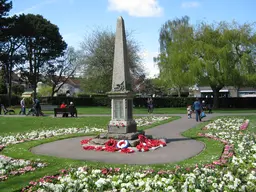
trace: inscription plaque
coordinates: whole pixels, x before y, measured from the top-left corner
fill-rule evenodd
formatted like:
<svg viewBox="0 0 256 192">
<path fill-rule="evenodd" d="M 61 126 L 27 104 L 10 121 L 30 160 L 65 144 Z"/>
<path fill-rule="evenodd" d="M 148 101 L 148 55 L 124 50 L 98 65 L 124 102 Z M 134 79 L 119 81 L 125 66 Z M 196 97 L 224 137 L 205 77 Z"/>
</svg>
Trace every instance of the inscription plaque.
<svg viewBox="0 0 256 192">
<path fill-rule="evenodd" d="M 123 102 L 123 100 L 119 99 L 115 100 L 113 102 L 114 107 L 113 110 L 114 115 L 114 119 L 119 120 L 123 120 L 124 118 Z"/>
</svg>

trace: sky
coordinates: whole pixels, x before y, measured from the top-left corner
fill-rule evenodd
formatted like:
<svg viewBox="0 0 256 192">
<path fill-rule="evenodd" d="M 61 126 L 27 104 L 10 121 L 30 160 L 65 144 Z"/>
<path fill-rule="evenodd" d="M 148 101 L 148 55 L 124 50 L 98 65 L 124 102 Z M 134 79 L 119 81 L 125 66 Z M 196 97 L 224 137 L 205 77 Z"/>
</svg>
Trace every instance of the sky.
<svg viewBox="0 0 256 192">
<path fill-rule="evenodd" d="M 209 23 L 224 21 L 231 22 L 234 20 L 240 23 L 250 22 L 251 23 L 256 21 L 255 11 L 256 9 L 256 0 L 12 0 L 13 4 L 13 8 L 10 13 L 10 15 L 25 13 L 39 14 L 54 24 L 58 26 L 61 34 L 69 46 L 72 46 L 76 49 L 80 49 L 80 45 L 83 41 L 86 35 L 89 35 L 94 30 L 98 28 L 115 30 L 117 18 L 121 15 L 124 19 L 126 30 L 133 31 L 133 37 L 141 46 L 141 54 L 143 58 L 143 64 L 148 77 L 153 77 L 160 73 L 157 66 L 153 61 L 153 57 L 157 56 L 159 49 L 159 31 L 161 27 L 166 21 L 176 19 L 186 15 L 189 16 L 191 24 L 196 25 L 203 21 Z"/>
</svg>

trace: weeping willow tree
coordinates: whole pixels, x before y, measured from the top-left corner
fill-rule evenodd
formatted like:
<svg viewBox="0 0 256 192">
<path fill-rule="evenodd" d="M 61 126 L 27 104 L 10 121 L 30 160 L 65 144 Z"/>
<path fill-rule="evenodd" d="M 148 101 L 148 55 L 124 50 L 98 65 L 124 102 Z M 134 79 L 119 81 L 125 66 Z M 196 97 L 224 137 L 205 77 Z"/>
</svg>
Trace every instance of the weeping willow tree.
<svg viewBox="0 0 256 192">
<path fill-rule="evenodd" d="M 245 86 L 249 82 L 245 80 L 251 77 L 248 72 L 251 70 L 252 75 L 255 71 L 255 67 L 253 63 L 255 52 L 254 48 L 254 55 L 252 52 L 255 45 L 255 34 L 252 33 L 252 25 L 245 24 L 241 25 L 235 22 L 229 24 L 225 22 L 221 22 L 216 25 L 211 25 L 203 23 L 199 26 L 195 34 L 195 48 L 194 53 L 197 59 L 191 63 L 191 68 L 195 73 L 198 78 L 198 82 L 209 85 L 212 88 L 214 97 L 214 106 L 217 107 L 219 106 L 218 100 L 219 96 L 219 92 L 223 87 L 232 85 L 238 87 Z"/>
<path fill-rule="evenodd" d="M 190 63 L 193 59 L 193 55 L 192 53 L 194 44 L 193 31 L 193 27 L 189 23 L 189 17 L 185 16 L 180 19 L 171 20 L 168 21 L 161 27 L 159 40 L 160 44 L 160 54 L 155 60 L 158 64 L 160 71 L 160 75 L 159 77 L 163 85 L 169 88 L 175 89 L 178 94 L 180 98 L 182 89 L 188 86 L 193 84 L 195 81 L 190 69 Z"/>
<path fill-rule="evenodd" d="M 179 19 L 168 21 L 161 27 L 159 39 L 160 47 L 160 53 L 155 60 L 158 64 L 160 71 L 160 75 L 159 77 L 163 85 L 176 89 L 179 95 L 182 88 L 194 84 L 205 85 L 210 86 L 213 91 L 214 97 L 214 107 L 218 108 L 219 106 L 218 100 L 219 96 L 219 91 L 225 86 L 234 86 L 238 88 L 242 86 L 246 86 L 250 85 L 256 88 L 256 36 L 254 24 L 240 24 L 236 22 L 229 23 L 225 22 L 221 22 L 212 24 L 202 23 L 197 26 L 191 26 L 189 23 L 189 18 L 186 16 Z"/>
</svg>

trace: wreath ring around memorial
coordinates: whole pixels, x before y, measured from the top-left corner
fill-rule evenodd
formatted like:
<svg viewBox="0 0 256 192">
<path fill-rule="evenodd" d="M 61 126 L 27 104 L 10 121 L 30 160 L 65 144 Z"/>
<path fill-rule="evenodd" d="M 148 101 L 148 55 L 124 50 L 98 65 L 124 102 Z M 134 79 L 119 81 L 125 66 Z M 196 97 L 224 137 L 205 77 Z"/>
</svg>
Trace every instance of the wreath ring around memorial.
<svg viewBox="0 0 256 192">
<path fill-rule="evenodd" d="M 125 149 L 123 148 L 128 148 L 129 146 L 129 142 L 126 140 L 121 140 L 119 141 L 118 141 L 116 146 L 118 147 L 116 148 Z"/>
</svg>

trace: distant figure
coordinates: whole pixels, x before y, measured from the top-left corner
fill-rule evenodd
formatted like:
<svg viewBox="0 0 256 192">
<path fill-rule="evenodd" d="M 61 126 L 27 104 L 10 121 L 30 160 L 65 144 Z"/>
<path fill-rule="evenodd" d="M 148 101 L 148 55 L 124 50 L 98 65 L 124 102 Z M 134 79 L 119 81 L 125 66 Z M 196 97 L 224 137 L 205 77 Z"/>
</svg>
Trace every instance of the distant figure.
<svg viewBox="0 0 256 192">
<path fill-rule="evenodd" d="M 20 102 L 21 109 L 19 114 L 26 115 L 25 102 L 25 98 L 22 98 L 22 100 Z"/>
<path fill-rule="evenodd" d="M 201 121 L 201 119 L 200 115 L 202 110 L 202 106 L 198 98 L 196 98 L 196 100 L 193 105 L 193 108 L 196 114 L 196 119 L 197 123 L 199 121 Z"/>
<path fill-rule="evenodd" d="M 74 117 L 75 112 L 73 111 L 75 111 L 75 107 L 73 102 L 70 102 L 69 109 L 72 109 L 70 111 L 71 117 Z"/>
<path fill-rule="evenodd" d="M 152 98 L 148 98 L 147 102 L 148 108 L 148 113 L 153 113 L 153 99 Z"/>
<path fill-rule="evenodd" d="M 68 106 L 64 103 L 66 102 L 62 102 L 62 105 L 61 103 L 60 108 L 66 108 Z"/>
<path fill-rule="evenodd" d="M 60 106 L 61 109 L 63 109 L 67 107 L 68 106 L 64 103 L 66 102 L 62 102 L 62 104 Z M 68 113 L 63 113 L 62 117 L 68 117 Z"/>
<path fill-rule="evenodd" d="M 41 108 L 40 101 L 37 99 L 35 99 L 34 102 L 34 108 L 36 112 L 36 116 L 44 116 L 41 110 Z"/>
<path fill-rule="evenodd" d="M 188 105 L 187 110 L 188 119 L 191 119 L 192 117 L 192 109 L 191 105 Z"/>
<path fill-rule="evenodd" d="M 209 104 L 207 105 L 208 111 L 209 114 L 212 113 L 212 106 L 213 105 Z"/>
<path fill-rule="evenodd" d="M 203 99 L 202 101 L 202 109 L 205 110 L 206 110 L 206 103 Z"/>
</svg>

